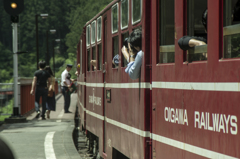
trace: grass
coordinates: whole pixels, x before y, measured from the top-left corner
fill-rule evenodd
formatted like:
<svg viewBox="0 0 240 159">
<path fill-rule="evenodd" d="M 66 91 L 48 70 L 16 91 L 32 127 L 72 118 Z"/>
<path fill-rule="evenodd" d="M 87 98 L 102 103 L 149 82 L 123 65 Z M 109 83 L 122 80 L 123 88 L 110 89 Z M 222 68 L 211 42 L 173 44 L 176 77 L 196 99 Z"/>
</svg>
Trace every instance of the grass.
<svg viewBox="0 0 240 159">
<path fill-rule="evenodd" d="M 1 107 L 0 106 L 0 121 L 4 121 L 6 117 L 7 118 L 10 117 L 13 112 L 13 99 L 12 99 L 10 100 L 9 101 L 9 102 L 7 106 Z M 7 115 L 1 115 L 2 114 L 9 114 Z"/>
</svg>

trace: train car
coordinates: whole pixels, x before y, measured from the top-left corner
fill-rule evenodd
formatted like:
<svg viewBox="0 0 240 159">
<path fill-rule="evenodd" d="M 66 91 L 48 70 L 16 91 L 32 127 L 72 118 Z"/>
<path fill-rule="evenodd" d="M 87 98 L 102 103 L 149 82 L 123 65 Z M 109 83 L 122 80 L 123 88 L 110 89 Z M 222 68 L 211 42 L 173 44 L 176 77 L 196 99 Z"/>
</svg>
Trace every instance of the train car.
<svg viewBox="0 0 240 159">
<path fill-rule="evenodd" d="M 79 110 L 81 119 L 80 127 L 86 131 L 89 139 L 90 151 L 93 151 L 96 158 L 113 159 L 170 159 L 174 158 L 183 159 L 202 159 L 206 158 L 233 159 L 240 158 L 240 140 L 238 119 L 240 112 L 238 104 L 240 97 L 239 76 L 240 64 L 239 66 L 240 17 L 238 13 L 240 6 L 240 0 L 115 0 L 86 24 L 79 42 L 78 59 L 81 65 L 78 83 Z M 142 61 L 140 77 L 133 81 L 125 71 L 127 63 L 121 52 L 124 40 L 133 30 L 138 28 L 142 30 L 142 50 L 144 54 Z M 185 35 L 201 37 L 207 37 L 207 44 L 194 47 L 186 51 L 181 50 L 177 41 Z M 202 24 L 202 16 L 207 8 L 207 30 Z M 112 64 L 113 57 L 118 54 L 120 58 L 118 67 Z M 91 60 L 97 63 L 94 67 Z"/>
</svg>

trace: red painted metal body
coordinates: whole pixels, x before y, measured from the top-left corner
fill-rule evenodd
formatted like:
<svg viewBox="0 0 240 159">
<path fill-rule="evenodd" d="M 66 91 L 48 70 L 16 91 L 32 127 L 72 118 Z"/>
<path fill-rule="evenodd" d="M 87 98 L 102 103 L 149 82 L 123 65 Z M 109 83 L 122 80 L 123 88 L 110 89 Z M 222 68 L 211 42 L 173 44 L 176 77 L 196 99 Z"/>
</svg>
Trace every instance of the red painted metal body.
<svg viewBox="0 0 240 159">
<path fill-rule="evenodd" d="M 129 158 L 136 159 L 168 159 L 176 158 L 181 159 L 204 158 L 240 158 L 239 146 L 240 136 L 238 132 L 239 127 L 237 122 L 240 112 L 240 108 L 238 107 L 240 92 L 236 91 L 208 90 L 207 86 L 200 90 L 190 89 L 185 89 L 184 85 L 197 83 L 201 85 L 209 84 L 228 83 L 239 83 L 239 59 L 218 60 L 223 57 L 222 53 L 223 37 L 222 12 L 222 0 L 216 1 L 208 1 L 208 8 L 210 8 L 208 14 L 208 60 L 199 62 L 185 63 L 186 59 L 186 53 L 179 48 L 178 41 L 182 36 L 186 35 L 186 0 L 175 0 L 175 63 L 165 64 L 158 64 L 157 59 L 159 52 L 159 13 L 158 15 L 159 4 L 159 0 L 142 0 L 142 17 L 140 22 L 135 25 L 131 24 L 131 14 L 129 18 L 129 24 L 127 29 L 121 30 L 119 22 L 118 33 L 112 34 L 111 30 L 111 6 L 117 3 L 121 4 L 121 1 L 116 1 L 111 2 L 107 7 L 91 20 L 87 23 L 81 36 L 79 45 L 78 58 L 81 65 L 78 81 L 79 87 L 78 91 L 79 103 L 79 108 L 81 120 L 80 126 L 91 132 L 99 138 L 99 149 L 100 155 L 104 158 L 112 159 L 113 148 L 120 152 Z M 118 68 L 112 68 L 113 37 L 119 36 L 119 49 L 120 61 L 124 59 L 121 55 L 122 35 L 127 32 L 131 33 L 133 29 L 138 27 L 142 27 L 142 49 L 144 53 L 141 70 L 141 77 L 136 80 L 131 80 L 125 70 L 121 63 Z M 86 27 L 100 16 L 102 16 L 102 40 L 86 48 Z M 92 50 L 95 46 L 97 54 L 99 44 L 102 44 L 102 56 L 103 70 L 98 70 L 94 71 L 92 67 L 87 72 L 88 64 L 87 66 L 88 57 L 87 50 L 90 50 L 90 59 L 92 59 Z M 183 111 L 183 123 L 179 124 L 173 120 L 177 111 Z M 213 128 L 213 118 L 218 116 L 220 128 Z M 111 100 L 107 102 L 106 95 L 106 90 L 110 90 L 111 94 Z M 172 88 L 162 87 L 168 84 L 173 84 Z M 129 12 L 131 12 L 131 0 L 129 2 Z M 182 88 L 175 88 L 177 85 L 183 85 Z"/>
</svg>

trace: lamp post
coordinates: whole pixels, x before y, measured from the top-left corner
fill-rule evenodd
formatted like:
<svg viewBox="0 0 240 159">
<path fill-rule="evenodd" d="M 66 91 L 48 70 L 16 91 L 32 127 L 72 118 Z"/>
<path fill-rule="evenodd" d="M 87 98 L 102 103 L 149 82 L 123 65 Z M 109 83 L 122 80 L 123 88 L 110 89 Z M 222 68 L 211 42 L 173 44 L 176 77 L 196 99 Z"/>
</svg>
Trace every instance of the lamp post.
<svg viewBox="0 0 240 159">
<path fill-rule="evenodd" d="M 53 72 L 55 77 L 55 60 L 54 57 L 55 59 L 54 48 L 54 42 L 60 42 L 62 40 L 58 39 L 56 39 L 52 41 L 53 53 Z"/>
<path fill-rule="evenodd" d="M 46 39 L 47 45 L 46 58 L 46 64 L 49 65 L 49 51 L 48 38 L 48 34 L 49 32 L 53 34 L 57 31 L 54 29 L 50 29 L 52 30 L 47 30 L 46 33 Z"/>
<path fill-rule="evenodd" d="M 35 17 L 36 33 L 36 50 L 37 64 L 37 71 L 39 67 L 38 68 L 39 59 L 39 55 L 38 40 L 38 16 L 41 16 L 43 19 L 48 17 L 48 14 L 36 14 Z"/>
</svg>

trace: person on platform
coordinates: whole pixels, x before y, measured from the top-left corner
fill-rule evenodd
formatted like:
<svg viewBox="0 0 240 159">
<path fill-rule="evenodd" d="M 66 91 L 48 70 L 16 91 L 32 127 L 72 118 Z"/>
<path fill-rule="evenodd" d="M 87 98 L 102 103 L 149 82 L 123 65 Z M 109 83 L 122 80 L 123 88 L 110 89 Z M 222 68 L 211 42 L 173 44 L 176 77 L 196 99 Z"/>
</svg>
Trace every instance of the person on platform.
<svg viewBox="0 0 240 159">
<path fill-rule="evenodd" d="M 55 91 L 55 78 L 51 69 L 50 66 L 46 66 L 45 70 L 51 75 L 51 83 L 48 83 L 48 85 L 50 85 L 48 89 L 49 92 L 52 92 L 50 93 L 48 93 L 47 102 L 46 104 L 47 112 L 46 112 L 48 120 L 50 117 L 50 113 L 51 111 L 55 111 L 56 109 Z"/>
<path fill-rule="evenodd" d="M 62 72 L 61 77 L 61 88 L 64 99 L 64 109 L 65 113 L 72 113 L 69 110 L 70 103 L 71 101 L 70 94 L 67 92 L 68 90 L 71 86 L 71 82 L 73 81 L 69 78 L 68 79 L 69 75 L 69 72 L 72 68 L 73 65 L 69 64 L 68 63 L 66 69 Z"/>
<path fill-rule="evenodd" d="M 35 109 L 37 113 L 36 118 L 39 118 L 40 114 L 40 107 L 39 102 L 41 96 L 42 98 L 42 116 L 41 114 L 42 120 L 46 120 L 45 116 L 46 108 L 47 97 L 48 91 L 47 80 L 49 84 L 50 82 L 51 84 L 51 78 L 50 74 L 45 70 L 44 69 L 46 65 L 45 61 L 40 61 L 39 64 L 39 70 L 37 70 L 34 74 L 33 82 L 32 83 L 32 87 L 30 93 L 32 95 L 36 94 L 35 95 Z M 51 85 L 50 83 L 49 87 L 51 87 Z"/>
</svg>

